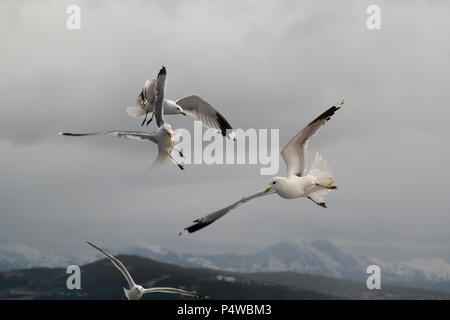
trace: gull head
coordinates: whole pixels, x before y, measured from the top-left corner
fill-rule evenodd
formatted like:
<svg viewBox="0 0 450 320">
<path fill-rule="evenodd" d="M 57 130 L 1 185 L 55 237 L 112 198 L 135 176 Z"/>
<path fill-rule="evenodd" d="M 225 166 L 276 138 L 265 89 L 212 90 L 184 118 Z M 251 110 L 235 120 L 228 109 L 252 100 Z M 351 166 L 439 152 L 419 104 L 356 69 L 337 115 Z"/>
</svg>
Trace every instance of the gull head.
<svg viewBox="0 0 450 320">
<path fill-rule="evenodd" d="M 144 293 L 144 289 L 143 287 L 139 285 L 135 285 L 136 293 L 136 297 L 137 295 L 138 299 L 140 299 Z"/>
<path fill-rule="evenodd" d="M 140 292 L 143 293 L 144 292 L 144 288 L 140 285 L 136 285 L 135 287 L 139 293 Z"/>
<path fill-rule="evenodd" d="M 177 105 L 176 106 L 176 112 L 177 114 L 181 114 L 185 116 L 186 116 L 188 115 L 184 112 L 183 108 Z"/>
<path fill-rule="evenodd" d="M 129 301 L 130 300 L 139 300 L 142 296 L 144 293 L 144 289 L 143 287 L 139 285 L 136 285 L 129 289 L 123 288 L 125 294 Z"/>
<path fill-rule="evenodd" d="M 267 193 L 272 190 L 277 191 L 284 178 L 282 177 L 274 177 L 270 182 L 268 187 L 264 190 L 264 193 Z"/>
</svg>

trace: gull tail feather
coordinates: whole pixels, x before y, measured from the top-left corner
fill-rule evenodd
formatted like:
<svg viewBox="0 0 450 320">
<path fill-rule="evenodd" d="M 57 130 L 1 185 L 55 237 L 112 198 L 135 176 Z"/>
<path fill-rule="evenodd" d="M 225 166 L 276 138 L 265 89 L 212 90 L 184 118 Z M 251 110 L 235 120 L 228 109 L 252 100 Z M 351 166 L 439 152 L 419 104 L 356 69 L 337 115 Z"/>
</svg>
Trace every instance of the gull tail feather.
<svg viewBox="0 0 450 320">
<path fill-rule="evenodd" d="M 139 118 L 144 117 L 146 113 L 146 110 L 138 106 L 132 106 L 126 108 L 127 114 L 132 117 Z M 150 112 L 149 115 L 147 116 L 150 116 Z"/>
<path fill-rule="evenodd" d="M 129 292 L 131 291 L 125 288 L 123 288 L 125 295 L 129 301 L 130 299 Z"/>
<path fill-rule="evenodd" d="M 149 170 L 151 172 L 158 170 L 161 167 L 166 163 L 168 162 L 170 158 L 169 154 L 163 153 L 158 153 L 158 155 L 150 167 Z"/>
<path fill-rule="evenodd" d="M 318 153 L 316 153 L 316 155 L 311 167 L 308 172 L 308 175 L 310 175 L 316 178 L 316 183 L 323 186 L 330 187 L 334 182 L 334 176 L 326 160 L 324 160 L 322 156 Z M 319 191 L 323 193 L 323 190 Z"/>
</svg>

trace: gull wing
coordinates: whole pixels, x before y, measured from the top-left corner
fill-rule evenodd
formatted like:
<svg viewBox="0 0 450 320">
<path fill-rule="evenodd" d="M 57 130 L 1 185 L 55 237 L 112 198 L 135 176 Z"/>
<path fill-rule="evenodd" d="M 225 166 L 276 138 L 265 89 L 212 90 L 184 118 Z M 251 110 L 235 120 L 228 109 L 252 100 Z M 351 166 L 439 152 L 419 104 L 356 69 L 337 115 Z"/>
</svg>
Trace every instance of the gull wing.
<svg viewBox="0 0 450 320">
<path fill-rule="evenodd" d="M 104 251 L 98 247 L 88 241 L 87 242 L 87 243 L 99 251 L 107 257 L 113 264 L 117 269 L 119 269 L 126 279 L 130 288 L 134 286 L 135 286 L 135 284 L 131 276 L 125 267 L 120 261 L 110 254 Z"/>
<path fill-rule="evenodd" d="M 155 137 L 155 134 L 135 131 L 122 131 L 115 130 L 111 131 L 98 132 L 88 133 L 77 133 L 63 132 L 59 132 L 60 135 L 69 136 L 73 136 L 77 137 L 81 136 L 104 135 L 109 135 L 118 137 L 122 137 L 127 139 L 142 140 L 148 140 L 157 143 L 157 141 Z"/>
<path fill-rule="evenodd" d="M 273 194 L 275 191 L 272 190 L 268 192 L 262 191 L 247 197 L 245 197 L 238 201 L 226 207 L 216 211 L 201 218 L 194 220 L 194 224 L 186 228 L 181 232 L 180 231 L 179 236 L 185 231 L 192 233 L 201 229 L 209 225 L 240 205 L 245 203 L 253 199 L 271 194 Z"/>
<path fill-rule="evenodd" d="M 146 81 L 142 90 L 138 97 L 137 101 L 137 105 L 143 108 L 147 109 L 147 107 L 155 104 L 157 96 L 156 86 L 157 82 L 157 80 L 153 78 L 151 78 Z M 149 110 L 152 111 L 154 110 Z"/>
<path fill-rule="evenodd" d="M 164 97 L 165 93 L 166 75 L 166 68 L 163 66 L 159 72 L 158 74 L 156 88 L 157 96 L 155 104 L 155 116 L 158 127 L 162 126 L 165 122 L 164 117 Z"/>
<path fill-rule="evenodd" d="M 341 100 L 323 113 L 310 123 L 288 142 L 281 152 L 281 155 L 286 164 L 288 177 L 295 175 L 299 176 L 303 176 L 306 168 L 307 146 L 309 139 L 316 134 L 338 109 L 343 105 L 344 101 Z"/>
<path fill-rule="evenodd" d="M 177 100 L 176 103 L 178 105 L 185 111 L 185 113 L 196 120 L 202 121 L 202 123 L 205 127 L 210 128 L 216 129 L 221 132 L 222 136 L 227 136 L 227 129 L 232 130 L 232 127 L 222 114 L 218 112 L 215 108 L 206 101 L 197 95 L 190 95 Z"/>
<path fill-rule="evenodd" d="M 144 294 L 147 293 L 172 293 L 201 298 L 205 298 L 205 296 L 202 296 L 195 293 L 176 288 L 164 287 L 156 287 L 152 288 L 144 289 Z"/>
</svg>

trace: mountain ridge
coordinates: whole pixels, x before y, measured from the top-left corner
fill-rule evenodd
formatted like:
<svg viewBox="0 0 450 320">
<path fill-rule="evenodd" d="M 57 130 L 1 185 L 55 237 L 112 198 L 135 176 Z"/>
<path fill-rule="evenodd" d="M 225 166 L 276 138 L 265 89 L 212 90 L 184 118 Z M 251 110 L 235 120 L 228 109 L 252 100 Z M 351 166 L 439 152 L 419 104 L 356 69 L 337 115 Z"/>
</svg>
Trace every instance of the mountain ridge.
<svg viewBox="0 0 450 320">
<path fill-rule="evenodd" d="M 450 294 L 443 293 L 420 289 L 405 288 L 393 286 L 383 286 L 381 290 L 369 290 L 363 282 L 313 275 L 290 272 L 269 272 L 248 274 L 202 268 L 187 268 L 165 263 L 134 255 L 121 255 L 117 256 L 131 273 L 134 280 L 145 287 L 158 286 L 178 287 L 206 295 L 213 299 L 253 299 L 258 300 L 273 299 L 324 299 L 328 300 L 333 299 L 450 299 Z M 67 274 L 65 268 L 35 268 L 5 272 L 0 272 L 0 299 L 125 299 L 122 287 L 127 287 L 127 283 L 120 271 L 115 268 L 109 260 L 103 258 L 81 266 L 81 290 L 68 290 L 66 286 Z M 146 294 L 142 299 L 193 299 L 185 296 L 161 294 Z"/>
<path fill-rule="evenodd" d="M 342 251 L 338 246 L 327 240 L 318 240 L 314 241 L 294 243 L 285 241 L 277 243 L 257 252 L 249 254 L 237 254 L 233 253 L 210 255 L 199 255 L 173 252 L 156 244 L 141 243 L 140 245 L 109 251 L 114 254 L 128 254 L 137 255 L 158 261 L 178 265 L 184 267 L 200 267 L 226 271 L 247 273 L 291 271 L 360 281 L 364 281 L 367 277 L 366 270 L 368 266 L 374 264 L 379 265 L 382 271 L 382 282 L 404 286 L 415 287 L 450 292 L 450 263 L 444 259 L 419 259 L 413 260 L 408 263 L 387 263 L 371 258 L 353 256 Z M 26 245 L 16 246 L 10 246 L 0 245 L 0 271 L 29 268 L 38 266 L 59 267 L 66 267 L 70 264 L 83 264 L 94 261 L 102 255 L 91 251 L 84 255 L 76 257 L 65 257 L 47 254 Z"/>
</svg>

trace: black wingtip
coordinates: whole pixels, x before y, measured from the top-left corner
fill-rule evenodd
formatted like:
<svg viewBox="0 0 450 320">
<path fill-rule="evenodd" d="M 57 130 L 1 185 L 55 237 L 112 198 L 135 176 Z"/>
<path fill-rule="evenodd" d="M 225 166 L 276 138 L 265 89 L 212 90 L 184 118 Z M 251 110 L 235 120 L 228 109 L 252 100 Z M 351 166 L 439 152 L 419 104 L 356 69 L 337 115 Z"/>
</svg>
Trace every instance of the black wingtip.
<svg viewBox="0 0 450 320">
<path fill-rule="evenodd" d="M 159 75 L 166 75 L 167 74 L 166 69 L 165 65 L 164 67 L 163 65 L 158 74 Z"/>
<path fill-rule="evenodd" d="M 75 137 L 88 136 L 97 134 L 99 133 L 79 133 L 81 134 L 76 133 L 64 132 L 60 132 L 57 134 L 64 136 L 70 136 Z"/>
<path fill-rule="evenodd" d="M 189 233 L 193 233 L 204 228 L 209 225 L 214 221 L 203 222 L 203 221 L 196 220 L 192 225 L 184 229 L 179 235 L 180 235 L 185 232 Z"/>
<path fill-rule="evenodd" d="M 311 124 L 317 121 L 324 119 L 327 121 L 334 115 L 336 111 L 340 109 L 343 103 L 343 100 L 341 100 L 338 104 L 334 105 L 328 109 L 311 122 L 309 123 Z"/>
<path fill-rule="evenodd" d="M 226 137 L 227 133 L 227 130 L 231 130 L 233 129 L 232 127 L 224 117 L 218 112 L 216 112 L 216 119 L 219 125 L 221 132 L 222 136 Z"/>
</svg>

